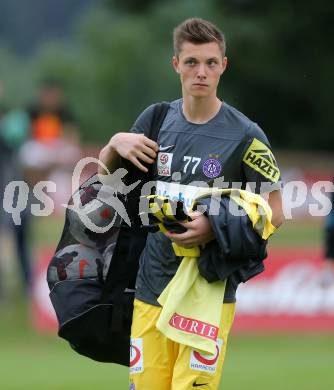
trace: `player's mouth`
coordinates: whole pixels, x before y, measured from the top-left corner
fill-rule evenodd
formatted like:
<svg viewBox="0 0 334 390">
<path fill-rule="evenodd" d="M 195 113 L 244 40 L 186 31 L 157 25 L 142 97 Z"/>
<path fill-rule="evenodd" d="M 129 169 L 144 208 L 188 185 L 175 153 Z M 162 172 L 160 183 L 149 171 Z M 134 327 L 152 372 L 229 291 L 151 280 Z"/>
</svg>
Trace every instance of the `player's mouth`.
<svg viewBox="0 0 334 390">
<path fill-rule="evenodd" d="M 208 87 L 209 85 L 208 84 L 200 83 L 195 83 L 192 85 L 200 87 Z"/>
</svg>

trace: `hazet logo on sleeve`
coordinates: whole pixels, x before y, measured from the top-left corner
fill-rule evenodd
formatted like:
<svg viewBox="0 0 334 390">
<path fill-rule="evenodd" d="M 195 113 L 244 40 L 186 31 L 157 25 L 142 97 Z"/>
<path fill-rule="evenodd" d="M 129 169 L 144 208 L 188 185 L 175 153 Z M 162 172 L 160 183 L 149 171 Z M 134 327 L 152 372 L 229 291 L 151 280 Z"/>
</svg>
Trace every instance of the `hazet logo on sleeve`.
<svg viewBox="0 0 334 390">
<path fill-rule="evenodd" d="M 251 144 L 243 157 L 243 161 L 249 166 L 261 174 L 266 178 L 275 183 L 279 180 L 280 172 L 275 159 L 270 149 L 263 143 L 255 138 L 254 138 Z"/>
</svg>

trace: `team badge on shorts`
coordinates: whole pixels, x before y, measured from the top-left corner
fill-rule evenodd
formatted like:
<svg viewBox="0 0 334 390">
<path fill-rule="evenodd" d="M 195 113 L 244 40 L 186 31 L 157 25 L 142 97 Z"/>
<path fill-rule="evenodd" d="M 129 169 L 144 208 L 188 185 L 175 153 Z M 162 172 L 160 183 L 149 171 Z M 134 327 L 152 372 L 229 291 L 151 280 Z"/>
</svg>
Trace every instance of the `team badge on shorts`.
<svg viewBox="0 0 334 390">
<path fill-rule="evenodd" d="M 130 351 L 130 374 L 134 374 L 143 372 L 144 370 L 143 353 L 143 339 L 141 338 L 131 338 Z"/>
<path fill-rule="evenodd" d="M 171 168 L 173 156 L 173 153 L 169 153 L 159 152 L 158 154 L 157 163 L 157 167 L 158 175 L 163 176 L 171 176 Z"/>
<path fill-rule="evenodd" d="M 214 354 L 203 354 L 197 351 L 193 350 L 191 351 L 190 358 L 190 369 L 198 371 L 206 372 L 211 373 L 215 373 L 216 371 L 218 360 L 220 354 L 222 349 L 223 341 L 222 339 L 217 339 L 216 344 L 216 353 Z"/>
<path fill-rule="evenodd" d="M 210 158 L 203 163 L 203 171 L 204 175 L 210 178 L 215 178 L 219 176 L 221 172 L 222 169 L 221 164 L 218 159 Z"/>
</svg>

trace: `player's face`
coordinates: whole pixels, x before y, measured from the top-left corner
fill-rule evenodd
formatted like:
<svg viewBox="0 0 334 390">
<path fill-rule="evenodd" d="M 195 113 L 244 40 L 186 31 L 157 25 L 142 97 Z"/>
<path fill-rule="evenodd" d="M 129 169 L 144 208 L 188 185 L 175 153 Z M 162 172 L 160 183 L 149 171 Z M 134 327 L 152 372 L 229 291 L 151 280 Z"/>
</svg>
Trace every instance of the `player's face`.
<svg viewBox="0 0 334 390">
<path fill-rule="evenodd" d="M 39 99 L 42 106 L 48 109 L 55 109 L 59 107 L 59 106 L 62 102 L 63 98 L 61 89 L 57 86 L 51 86 L 53 87 L 48 87 L 41 90 L 40 93 L 40 97 Z"/>
<path fill-rule="evenodd" d="M 220 78 L 226 67 L 227 62 L 227 58 L 222 56 L 221 50 L 216 42 L 213 42 L 201 44 L 194 44 L 186 41 L 182 46 L 178 58 L 174 56 L 173 59 L 173 65 L 177 73 L 179 73 L 182 86 L 183 95 L 189 95 L 197 98 L 201 98 L 214 95 L 216 96 L 217 88 Z"/>
</svg>

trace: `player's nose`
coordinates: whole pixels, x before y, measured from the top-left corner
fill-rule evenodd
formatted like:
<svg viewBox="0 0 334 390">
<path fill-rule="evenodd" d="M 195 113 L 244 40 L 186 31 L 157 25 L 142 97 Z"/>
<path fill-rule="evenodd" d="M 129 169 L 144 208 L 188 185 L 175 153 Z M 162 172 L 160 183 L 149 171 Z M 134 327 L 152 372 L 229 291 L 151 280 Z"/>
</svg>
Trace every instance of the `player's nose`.
<svg viewBox="0 0 334 390">
<path fill-rule="evenodd" d="M 205 65 L 203 64 L 199 64 L 197 73 L 197 77 L 201 79 L 206 78 L 206 72 Z"/>
</svg>

